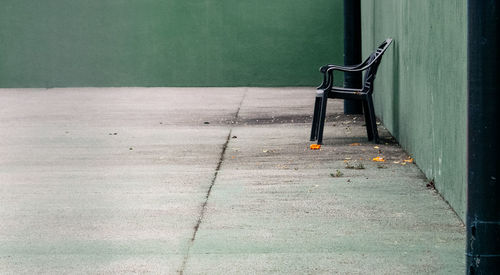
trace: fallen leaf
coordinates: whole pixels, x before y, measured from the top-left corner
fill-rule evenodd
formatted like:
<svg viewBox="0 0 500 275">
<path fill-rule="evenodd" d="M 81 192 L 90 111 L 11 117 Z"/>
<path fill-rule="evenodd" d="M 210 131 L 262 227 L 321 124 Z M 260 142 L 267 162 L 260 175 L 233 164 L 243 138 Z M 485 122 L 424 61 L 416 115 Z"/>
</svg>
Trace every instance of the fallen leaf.
<svg viewBox="0 0 500 275">
<path fill-rule="evenodd" d="M 375 149 L 379 149 L 381 147 L 377 146 L 372 147 Z"/>
<path fill-rule="evenodd" d="M 310 147 L 311 150 L 319 150 L 321 147 L 321 145 L 319 144 L 311 144 Z"/>
<path fill-rule="evenodd" d="M 403 160 L 404 162 L 409 163 L 413 163 L 414 159 L 413 161 L 413 158 L 411 158 Z"/>
<path fill-rule="evenodd" d="M 372 159 L 372 161 L 377 162 L 385 162 L 385 160 L 381 157 L 376 157 Z"/>
<path fill-rule="evenodd" d="M 348 146 L 359 146 L 362 144 L 360 143 L 352 143 Z"/>
</svg>

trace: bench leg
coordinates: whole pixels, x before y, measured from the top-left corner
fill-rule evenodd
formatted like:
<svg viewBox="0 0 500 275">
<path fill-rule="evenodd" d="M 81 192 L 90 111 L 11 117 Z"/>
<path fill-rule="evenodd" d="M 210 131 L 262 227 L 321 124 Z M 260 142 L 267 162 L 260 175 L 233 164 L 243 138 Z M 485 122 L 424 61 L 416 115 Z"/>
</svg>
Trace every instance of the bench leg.
<svg viewBox="0 0 500 275">
<path fill-rule="evenodd" d="M 312 124 L 311 131 L 310 141 L 314 141 L 317 140 L 319 118 L 321 110 L 321 106 L 322 96 L 317 96 L 320 94 L 318 93 L 315 99 L 315 102 L 314 111 Z"/>
<path fill-rule="evenodd" d="M 374 110 L 373 100 L 371 95 L 369 95 L 367 99 L 367 103 L 369 111 L 370 120 L 371 128 L 373 135 L 374 142 L 378 144 L 380 142 L 377 128 L 376 119 L 375 113 Z"/>
<path fill-rule="evenodd" d="M 325 122 L 328 96 L 327 92 L 323 92 L 322 94 L 321 107 L 318 133 L 317 138 L 317 144 L 322 144 L 323 131 Z"/>
<path fill-rule="evenodd" d="M 365 119 L 366 130 L 367 130 L 368 141 L 372 141 L 374 137 L 373 138 L 372 122 L 371 124 L 370 110 L 368 105 L 368 101 L 364 100 L 363 101 L 362 103 L 363 107 L 363 111 Z"/>
</svg>

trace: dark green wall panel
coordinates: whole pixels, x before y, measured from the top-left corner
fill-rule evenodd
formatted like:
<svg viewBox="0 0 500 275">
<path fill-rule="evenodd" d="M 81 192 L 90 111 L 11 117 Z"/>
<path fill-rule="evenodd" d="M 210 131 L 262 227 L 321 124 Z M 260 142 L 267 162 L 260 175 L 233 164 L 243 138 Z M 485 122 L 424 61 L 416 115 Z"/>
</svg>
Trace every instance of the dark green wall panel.
<svg viewBox="0 0 500 275">
<path fill-rule="evenodd" d="M 280 86 L 315 85 L 321 80 L 316 68 L 327 62 L 342 62 L 342 0 L 275 0 L 271 1 L 257 0 L 250 1 L 218 0 L 59 0 L 2 0 L 0 12 L 0 87 L 123 86 Z"/>
<path fill-rule="evenodd" d="M 362 0 L 364 55 L 369 54 L 377 44 L 387 37 L 394 37 L 394 42 L 382 61 L 376 80 L 374 94 L 375 108 L 379 117 L 407 151 L 413 155 L 418 165 L 429 179 L 433 179 L 438 190 L 462 218 L 465 218 L 466 200 L 466 190 L 467 100 L 467 5 L 465 0 Z"/>
</svg>

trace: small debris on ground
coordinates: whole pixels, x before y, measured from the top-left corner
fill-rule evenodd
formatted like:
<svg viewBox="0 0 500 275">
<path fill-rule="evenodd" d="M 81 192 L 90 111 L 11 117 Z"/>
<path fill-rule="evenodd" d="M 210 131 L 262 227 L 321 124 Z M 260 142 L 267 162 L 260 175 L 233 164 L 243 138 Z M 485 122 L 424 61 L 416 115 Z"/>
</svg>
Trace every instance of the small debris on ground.
<svg viewBox="0 0 500 275">
<path fill-rule="evenodd" d="M 281 169 L 288 170 L 290 169 L 288 165 L 282 164 L 279 164 L 275 165 L 276 168 Z"/>
<path fill-rule="evenodd" d="M 360 163 L 356 161 L 352 162 L 354 163 L 346 162 L 346 164 L 345 168 L 348 169 L 356 169 L 360 170 L 361 169 L 365 169 L 364 165 L 362 164 L 364 163 Z"/>
<path fill-rule="evenodd" d="M 352 143 L 350 144 L 348 145 L 350 146 L 361 146 L 361 143 Z"/>
<path fill-rule="evenodd" d="M 336 172 L 334 173 L 330 173 L 330 176 L 333 177 L 342 177 L 343 175 L 343 174 L 340 170 L 336 170 Z"/>
<path fill-rule="evenodd" d="M 210 124 L 210 122 L 206 121 L 205 120 L 204 124 Z"/>
<path fill-rule="evenodd" d="M 435 187 L 434 180 L 430 180 L 426 185 L 427 188 L 430 189 L 435 189 Z"/>
<path fill-rule="evenodd" d="M 234 136 L 231 137 L 234 139 L 236 139 L 238 137 L 234 135 Z"/>
</svg>

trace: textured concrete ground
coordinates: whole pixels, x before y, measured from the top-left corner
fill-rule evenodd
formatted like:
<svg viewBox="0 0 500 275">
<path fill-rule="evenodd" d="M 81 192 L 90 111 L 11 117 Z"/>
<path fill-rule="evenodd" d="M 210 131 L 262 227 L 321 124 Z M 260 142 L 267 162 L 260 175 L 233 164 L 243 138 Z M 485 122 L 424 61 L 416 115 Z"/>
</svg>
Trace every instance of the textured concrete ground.
<svg viewBox="0 0 500 275">
<path fill-rule="evenodd" d="M 462 223 L 426 180 L 415 164 L 403 162 L 408 157 L 380 125 L 383 143 L 377 146 L 367 142 L 362 116 L 342 116 L 340 101 L 330 101 L 324 144 L 321 150 L 311 152 L 308 139 L 314 92 L 313 88 L 230 88 L 125 88 L 109 89 L 88 88 L 84 89 L 0 89 L 0 274 L 61 273 L 272 274 L 378 274 L 463 273 L 465 236 Z M 381 155 L 386 161 L 380 164 L 370 160 Z"/>
</svg>

